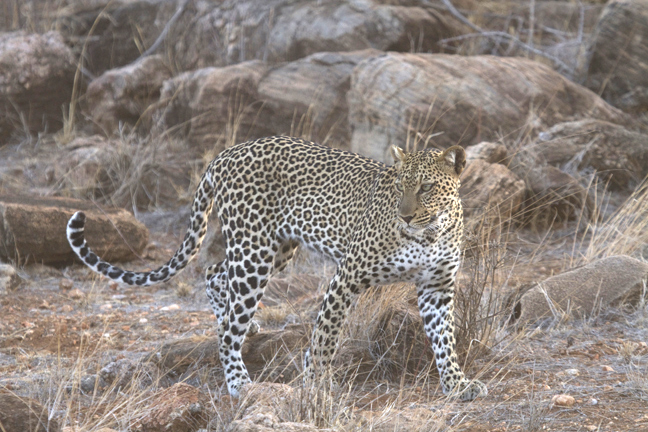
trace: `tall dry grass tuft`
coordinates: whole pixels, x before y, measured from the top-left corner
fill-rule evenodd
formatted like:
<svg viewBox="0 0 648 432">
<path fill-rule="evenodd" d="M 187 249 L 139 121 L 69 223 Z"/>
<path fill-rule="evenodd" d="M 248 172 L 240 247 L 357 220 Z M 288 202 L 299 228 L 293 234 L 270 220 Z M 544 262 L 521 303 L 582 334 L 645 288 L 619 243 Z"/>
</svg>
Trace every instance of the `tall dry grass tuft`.
<svg viewBox="0 0 648 432">
<path fill-rule="evenodd" d="M 176 207 L 178 202 L 190 202 L 198 179 L 191 175 L 201 163 L 197 158 L 193 158 L 185 143 L 178 141 L 168 141 L 154 142 L 133 135 L 129 135 L 110 141 L 110 146 L 103 148 L 81 148 L 69 154 L 76 162 L 71 164 L 62 159 L 54 172 L 58 173 L 50 189 L 50 194 L 69 196 L 77 198 L 96 200 L 103 204 L 121 207 L 131 208 L 135 211 L 142 209 L 164 207 L 168 205 Z M 178 154 L 186 155 L 179 159 Z"/>
<path fill-rule="evenodd" d="M 475 360 L 488 352 L 490 348 L 500 342 L 499 337 L 504 318 L 510 314 L 505 298 L 506 294 L 502 288 L 504 275 L 503 275 L 506 247 L 505 243 L 494 239 L 487 243 L 476 244 L 471 247 L 470 254 L 464 261 L 459 279 L 455 301 L 455 323 L 458 355 L 463 360 L 463 364 L 469 368 Z"/>
<path fill-rule="evenodd" d="M 600 258 L 616 255 L 624 255 L 635 256 L 639 258 L 648 259 L 646 247 L 648 243 L 648 178 L 645 179 L 616 211 L 600 223 L 590 223 L 581 237 L 581 243 L 589 239 L 588 244 L 579 263 L 584 264 Z"/>
</svg>

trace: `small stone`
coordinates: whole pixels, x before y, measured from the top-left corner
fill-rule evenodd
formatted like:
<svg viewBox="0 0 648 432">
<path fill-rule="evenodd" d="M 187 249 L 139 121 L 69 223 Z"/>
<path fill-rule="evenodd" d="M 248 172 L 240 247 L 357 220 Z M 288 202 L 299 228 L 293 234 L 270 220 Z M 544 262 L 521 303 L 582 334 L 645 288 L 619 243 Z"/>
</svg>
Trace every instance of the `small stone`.
<svg viewBox="0 0 648 432">
<path fill-rule="evenodd" d="M 59 289 L 63 290 L 67 290 L 65 291 L 72 289 L 72 288 L 74 284 L 72 280 L 65 278 L 67 279 L 61 279 L 59 282 Z"/>
<path fill-rule="evenodd" d="M 572 396 L 563 394 L 559 394 L 561 395 L 555 395 L 552 399 L 552 403 L 556 406 L 572 407 L 575 403 L 575 399 Z"/>
<path fill-rule="evenodd" d="M 93 393 L 96 383 L 97 377 L 95 374 L 83 377 L 80 381 L 80 387 L 83 392 L 87 394 L 89 394 Z"/>
<path fill-rule="evenodd" d="M 611 366 L 607 365 L 603 365 L 602 368 L 603 371 L 608 372 L 615 372 L 615 371 Z"/>
<path fill-rule="evenodd" d="M 596 431 L 600 428 L 598 426 L 594 425 L 590 425 L 586 426 L 586 429 L 590 431 Z"/>
<path fill-rule="evenodd" d="M 562 371 L 558 372 L 556 375 L 560 377 L 567 376 L 571 376 L 573 377 L 578 376 L 580 375 L 580 371 L 578 369 L 572 368 L 574 369 L 569 369 Z"/>
<path fill-rule="evenodd" d="M 140 318 L 139 321 L 139 323 L 144 324 L 148 322 L 148 319 L 146 318 Z"/>
<path fill-rule="evenodd" d="M 104 304 L 100 306 L 100 310 L 102 310 L 103 311 L 112 309 L 112 304 L 107 303 L 109 304 Z"/>
<path fill-rule="evenodd" d="M 163 307 L 159 310 L 164 311 L 180 310 L 180 306 L 176 304 L 171 304 L 171 305 Z"/>
<path fill-rule="evenodd" d="M 85 293 L 78 289 L 73 289 L 68 293 L 68 297 L 69 297 L 72 299 L 77 300 L 81 299 L 85 297 Z"/>
<path fill-rule="evenodd" d="M 609 385 L 607 385 L 603 387 L 603 391 L 608 392 L 613 390 L 613 387 Z"/>
<path fill-rule="evenodd" d="M 589 402 L 590 405 L 596 405 L 598 404 L 598 400 L 594 398 L 591 398 Z"/>
</svg>

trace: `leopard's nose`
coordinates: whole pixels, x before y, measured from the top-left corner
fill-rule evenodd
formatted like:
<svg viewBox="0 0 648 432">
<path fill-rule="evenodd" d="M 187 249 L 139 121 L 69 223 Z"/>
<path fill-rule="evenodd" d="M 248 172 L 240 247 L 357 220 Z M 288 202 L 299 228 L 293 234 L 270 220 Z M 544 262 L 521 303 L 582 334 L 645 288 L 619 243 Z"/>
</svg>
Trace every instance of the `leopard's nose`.
<svg viewBox="0 0 648 432">
<path fill-rule="evenodd" d="M 409 224 L 412 219 L 413 219 L 413 215 L 409 215 L 411 216 L 401 216 L 401 218 L 405 223 Z"/>
</svg>

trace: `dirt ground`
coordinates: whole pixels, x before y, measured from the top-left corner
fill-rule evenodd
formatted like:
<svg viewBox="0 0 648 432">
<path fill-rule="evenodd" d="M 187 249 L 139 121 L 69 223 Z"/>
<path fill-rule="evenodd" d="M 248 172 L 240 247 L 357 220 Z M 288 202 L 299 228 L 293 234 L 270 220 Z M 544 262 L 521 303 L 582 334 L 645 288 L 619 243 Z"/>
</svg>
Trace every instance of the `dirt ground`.
<svg viewBox="0 0 648 432">
<path fill-rule="evenodd" d="M 542 325 L 522 328 L 498 326 L 491 346 L 483 350 L 466 372 L 488 384 L 489 396 L 469 403 L 452 402 L 442 395 L 434 367 L 424 380 L 404 376 L 397 380 L 371 376 L 350 386 L 343 402 L 353 415 L 337 418 L 333 430 L 580 431 L 648 431 L 648 311 L 609 310 L 586 320 L 549 320 Z M 25 281 L 17 290 L 0 297 L 0 388 L 38 399 L 67 425 L 90 431 L 101 426 L 124 427 L 118 416 L 112 421 L 102 414 L 119 394 L 99 398 L 99 390 L 76 401 L 86 409 L 71 410 L 62 403 L 61 388 L 72 394 L 84 377 L 117 360 L 129 359 L 135 362 L 173 340 L 214 337 L 215 322 L 202 289 L 202 267 L 192 264 L 181 276 L 163 285 L 144 289 L 125 287 L 97 277 L 79 264 L 63 269 L 34 265 L 19 269 Z M 313 322 L 332 265 L 302 257 L 270 286 L 264 307 L 257 315 L 263 331 L 282 328 L 289 323 Z M 168 214 L 148 219 L 153 241 L 140 262 L 130 263 L 126 267 L 152 268 L 165 260 L 181 240 L 183 229 L 182 214 L 167 224 Z M 181 375 L 166 374 L 167 383 L 184 380 L 209 392 L 216 402 L 227 399 L 222 372 L 209 361 Z M 507 255 L 515 254 L 517 265 L 510 277 L 521 283 L 532 278 L 542 278 L 560 269 L 557 250 L 543 259 L 522 259 L 525 247 L 508 246 Z M 552 401 L 557 395 L 573 396 L 573 405 Z M 236 414 L 236 402 L 227 405 L 232 419 Z M 287 309 L 281 297 L 291 305 Z"/>
</svg>

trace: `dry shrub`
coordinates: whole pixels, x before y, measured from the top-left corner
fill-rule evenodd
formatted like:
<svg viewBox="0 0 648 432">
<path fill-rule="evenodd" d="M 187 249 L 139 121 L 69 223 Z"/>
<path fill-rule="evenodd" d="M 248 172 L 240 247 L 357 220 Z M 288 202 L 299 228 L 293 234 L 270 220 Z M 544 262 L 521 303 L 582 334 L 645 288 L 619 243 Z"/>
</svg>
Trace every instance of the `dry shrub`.
<svg viewBox="0 0 648 432">
<path fill-rule="evenodd" d="M 581 240 L 583 242 L 589 239 L 589 243 L 581 260 L 583 264 L 602 258 L 617 255 L 625 255 L 632 256 L 637 255 L 640 259 L 648 243 L 648 179 L 645 179 L 635 190 L 627 200 L 612 214 L 600 223 L 592 223 L 587 226 Z"/>
<path fill-rule="evenodd" d="M 56 194 L 78 198 L 96 200 L 103 204 L 136 209 L 143 209 L 163 206 L 170 203 L 174 205 L 179 201 L 188 201 L 192 196 L 196 181 L 191 174 L 195 166 L 203 165 L 199 161 L 187 156 L 188 152 L 185 144 L 174 141 L 152 142 L 132 136 L 106 142 L 110 147 L 98 147 L 78 148 L 69 153 L 76 163 L 68 163 L 64 157 L 60 162 L 59 173 L 54 181 L 52 192 Z"/>
<path fill-rule="evenodd" d="M 505 258 L 506 247 L 500 236 L 491 237 L 489 242 L 473 244 L 467 252 L 458 280 L 458 284 L 455 299 L 455 323 L 458 355 L 465 367 L 470 367 L 474 360 L 484 355 L 491 347 L 497 343 L 496 337 L 503 319 L 507 315 L 504 291 L 500 287 L 500 274 Z"/>
<path fill-rule="evenodd" d="M 411 284 L 395 284 L 388 286 L 370 289 L 364 292 L 349 312 L 344 328 L 337 362 L 357 369 L 358 377 L 364 379 L 368 378 L 398 380 L 405 374 L 416 376 L 428 368 L 433 361 L 433 354 L 423 328 L 417 305 L 416 293 Z"/>
</svg>

